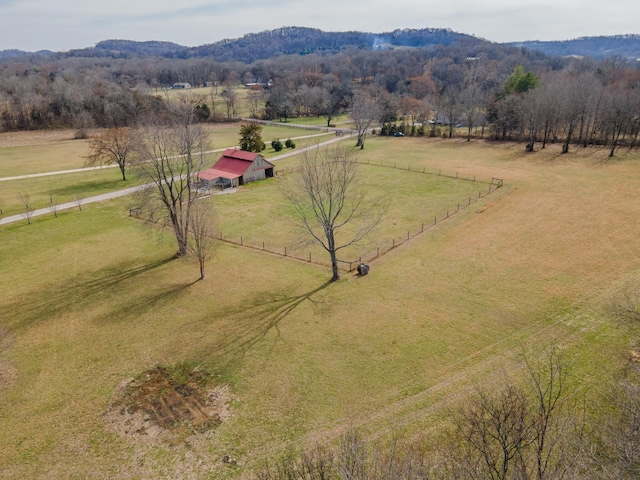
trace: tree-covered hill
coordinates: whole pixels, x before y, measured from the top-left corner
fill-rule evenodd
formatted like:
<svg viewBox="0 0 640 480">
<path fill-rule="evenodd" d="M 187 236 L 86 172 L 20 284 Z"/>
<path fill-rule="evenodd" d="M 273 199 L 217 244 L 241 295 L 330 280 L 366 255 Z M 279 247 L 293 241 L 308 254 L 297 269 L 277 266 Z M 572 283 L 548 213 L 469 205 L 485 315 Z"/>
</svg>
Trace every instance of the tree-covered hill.
<svg viewBox="0 0 640 480">
<path fill-rule="evenodd" d="M 316 53 L 334 53 L 351 48 L 363 50 L 406 48 L 410 47 L 425 48 L 440 46 L 449 46 L 458 42 L 479 45 L 491 45 L 495 48 L 502 47 L 523 47 L 554 56 L 581 56 L 599 59 L 616 56 L 635 60 L 640 58 L 640 35 L 623 35 L 586 37 L 563 41 L 527 41 L 499 44 L 465 34 L 442 28 L 403 29 L 382 33 L 356 32 L 327 32 L 319 29 L 293 26 L 249 34 L 233 39 L 226 39 L 205 45 L 190 47 L 163 41 L 136 41 L 113 39 L 102 41 L 92 47 L 56 53 L 60 57 L 98 57 L 129 58 L 133 56 L 153 56 L 169 58 L 210 58 L 219 62 L 236 61 L 247 63 L 280 56 Z M 16 50 L 0 50 L 0 59 L 30 55 L 54 55 L 53 51 L 43 51 L 35 53 Z"/>
<path fill-rule="evenodd" d="M 635 34 L 631 35 L 599 36 L 585 37 L 563 41 L 529 41 L 519 42 L 508 44 L 512 46 L 525 47 L 533 50 L 537 50 L 549 55 L 564 56 L 577 56 L 590 57 L 596 59 L 601 59 L 609 57 L 617 56 L 635 60 L 640 59 L 640 35 Z"/>
</svg>

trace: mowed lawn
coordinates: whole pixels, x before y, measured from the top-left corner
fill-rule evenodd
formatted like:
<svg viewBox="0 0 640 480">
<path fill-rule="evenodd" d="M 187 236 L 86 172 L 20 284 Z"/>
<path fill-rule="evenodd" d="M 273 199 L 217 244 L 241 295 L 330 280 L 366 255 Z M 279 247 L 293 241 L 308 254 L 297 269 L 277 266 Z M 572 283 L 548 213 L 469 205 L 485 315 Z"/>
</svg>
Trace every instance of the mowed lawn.
<svg viewBox="0 0 640 480">
<path fill-rule="evenodd" d="M 5 478 L 249 478 L 259 464 L 288 450 L 333 441 L 354 426 L 367 438 L 386 438 L 395 433 L 436 438 L 450 411 L 477 385 L 490 385 L 512 368 L 519 356 L 557 343 L 572 360 L 572 380 L 588 397 L 623 365 L 634 333 L 609 321 L 606 305 L 616 292 L 640 284 L 640 225 L 632 220 L 640 214 L 640 155 L 632 151 L 607 162 L 605 150 L 577 149 L 563 157 L 556 146 L 527 155 L 522 145 L 423 139 L 369 138 L 360 159 L 396 159 L 414 166 L 502 179 L 508 187 L 488 197 L 373 262 L 371 273 L 363 278 L 347 273 L 342 281 L 328 285 L 329 269 L 222 243 L 208 266 L 208 279 L 199 283 L 195 264 L 172 258 L 176 246 L 126 216 L 127 199 L 87 206 L 83 211 L 2 227 L 3 246 L 0 255 L 0 319 L 11 331 L 10 343 L 1 355 L 3 385 L 0 394 L 0 470 Z M 214 431 L 171 441 L 145 436 L 122 436 L 110 427 L 104 414 L 122 382 L 156 365 L 169 365 L 183 361 L 196 361 L 233 389 L 232 415 Z M 237 467 L 221 461 L 226 454 L 237 458 Z M 407 172 L 388 170 L 382 174 L 406 178 Z M 378 187 L 392 195 L 400 186 Z"/>
</svg>

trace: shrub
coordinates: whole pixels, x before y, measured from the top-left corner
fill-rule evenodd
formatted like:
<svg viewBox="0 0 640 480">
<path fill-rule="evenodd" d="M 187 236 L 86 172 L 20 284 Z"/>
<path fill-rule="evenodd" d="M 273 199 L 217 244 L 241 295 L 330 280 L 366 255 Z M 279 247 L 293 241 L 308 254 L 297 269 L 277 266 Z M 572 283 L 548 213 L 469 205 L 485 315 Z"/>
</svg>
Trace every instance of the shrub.
<svg viewBox="0 0 640 480">
<path fill-rule="evenodd" d="M 296 147 L 295 143 L 290 139 L 287 139 L 285 143 L 285 147 L 287 148 L 291 148 L 292 149 Z"/>
<path fill-rule="evenodd" d="M 274 139 L 276 140 L 272 140 L 271 145 L 273 149 L 277 152 L 279 152 L 283 149 L 283 145 L 281 141 L 278 139 Z"/>
</svg>

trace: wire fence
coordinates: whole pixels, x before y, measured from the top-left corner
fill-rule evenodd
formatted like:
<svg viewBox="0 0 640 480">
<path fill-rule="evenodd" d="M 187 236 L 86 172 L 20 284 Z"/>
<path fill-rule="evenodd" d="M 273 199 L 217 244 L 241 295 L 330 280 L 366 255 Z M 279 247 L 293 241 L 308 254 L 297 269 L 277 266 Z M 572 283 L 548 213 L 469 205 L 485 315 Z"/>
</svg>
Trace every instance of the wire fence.
<svg viewBox="0 0 640 480">
<path fill-rule="evenodd" d="M 447 172 L 440 169 L 431 169 L 426 167 L 412 166 L 409 164 L 403 164 L 399 162 L 386 162 L 383 160 L 374 162 L 357 160 L 357 163 L 370 166 L 395 169 L 414 173 L 418 174 L 422 174 L 466 181 L 482 183 L 489 185 L 495 185 L 502 186 L 503 179 L 492 177 L 491 179 L 478 177 L 477 175 L 457 172 Z M 279 176 L 283 176 L 299 172 L 299 168 L 293 167 L 284 167 L 276 170 L 275 174 Z"/>
<path fill-rule="evenodd" d="M 448 178 L 477 183 L 483 187 L 474 196 L 468 197 L 450 208 L 433 217 L 422 222 L 418 225 L 414 224 L 411 228 L 385 242 L 381 242 L 372 249 L 350 260 L 338 259 L 339 268 L 343 271 L 351 272 L 361 263 L 371 262 L 405 243 L 409 240 L 428 231 L 449 218 L 470 207 L 477 202 L 503 187 L 504 183 L 503 179 L 493 177 L 489 179 L 481 179 L 474 175 L 445 172 L 441 170 L 411 167 L 411 164 L 405 167 L 396 162 L 382 162 L 378 163 L 358 162 L 367 165 L 405 170 L 419 174 L 435 175 Z M 249 241 L 244 237 L 226 237 L 220 231 L 218 240 L 223 242 L 305 262 L 330 267 L 329 256 L 326 252 L 322 255 L 317 253 L 302 256 L 297 248 L 278 246 L 260 241 Z M 300 169 L 292 167 L 278 169 L 277 175 L 285 175 L 296 173 Z"/>
<path fill-rule="evenodd" d="M 282 122 L 258 119 L 240 118 L 241 121 L 250 122 L 273 126 L 290 128 L 295 129 L 308 130 L 319 131 L 329 133 L 336 131 L 352 131 L 349 129 L 338 129 L 334 126 L 329 127 L 317 125 L 309 125 L 291 124 L 286 122 Z"/>
</svg>

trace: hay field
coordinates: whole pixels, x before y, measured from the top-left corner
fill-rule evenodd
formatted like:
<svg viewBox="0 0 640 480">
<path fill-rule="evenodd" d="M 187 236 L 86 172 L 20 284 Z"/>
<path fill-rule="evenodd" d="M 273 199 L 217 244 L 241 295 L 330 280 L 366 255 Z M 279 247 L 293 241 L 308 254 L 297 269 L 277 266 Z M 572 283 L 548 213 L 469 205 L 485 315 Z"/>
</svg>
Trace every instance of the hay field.
<svg viewBox="0 0 640 480">
<path fill-rule="evenodd" d="M 11 330 L 11 342 L 2 354 L 0 469 L 5 478 L 249 478 L 260 462 L 287 450 L 335 440 L 350 427 L 358 427 L 365 437 L 384 438 L 393 433 L 436 437 L 450 409 L 478 384 L 488 385 L 521 354 L 556 342 L 573 360 L 573 380 L 589 395 L 624 363 L 633 333 L 610 322 L 605 304 L 618 290 L 640 284 L 640 225 L 632 220 L 640 214 L 640 174 L 638 153 L 622 154 L 607 164 L 605 151 L 577 149 L 562 157 L 557 147 L 526 155 L 522 145 L 406 138 L 370 138 L 362 154 L 373 161 L 391 157 L 418 166 L 502 178 L 511 190 L 453 217 L 372 263 L 371 274 L 360 278 L 350 274 L 336 284 L 327 284 L 329 269 L 223 244 L 218 247 L 205 282 L 195 282 L 198 267 L 185 260 L 174 260 L 171 238 L 161 241 L 126 216 L 126 199 L 93 206 L 55 218 L 37 218 L 32 225 L 13 224 L 2 228 L 4 242 L 0 263 L 0 322 Z M 168 365 L 183 361 L 199 362 L 232 390 L 231 415 L 215 431 L 189 436 L 124 435 L 112 427 L 106 414 L 121 383 L 158 364 Z M 226 454 L 237 458 L 237 466 L 221 461 Z"/>
</svg>

